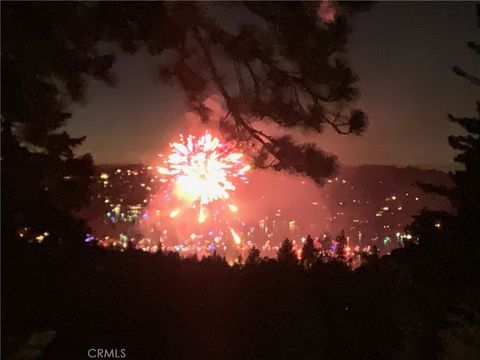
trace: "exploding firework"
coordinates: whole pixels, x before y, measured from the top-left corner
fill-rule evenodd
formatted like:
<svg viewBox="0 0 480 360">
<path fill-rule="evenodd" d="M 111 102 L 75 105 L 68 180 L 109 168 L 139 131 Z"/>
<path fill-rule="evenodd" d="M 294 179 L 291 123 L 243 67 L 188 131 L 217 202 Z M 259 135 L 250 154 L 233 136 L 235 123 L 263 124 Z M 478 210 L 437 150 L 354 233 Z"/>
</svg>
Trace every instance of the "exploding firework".
<svg viewBox="0 0 480 360">
<path fill-rule="evenodd" d="M 193 208 L 198 208 L 197 219 L 199 223 L 205 222 L 207 215 L 206 205 L 216 201 L 226 201 L 230 199 L 232 193 L 236 188 L 235 182 L 247 180 L 245 175 L 251 167 L 243 161 L 243 154 L 234 150 L 232 145 L 219 142 L 219 138 L 212 136 L 208 131 L 197 139 L 194 135 L 189 135 L 186 139 L 180 134 L 180 141 L 170 144 L 171 151 L 165 159 L 163 166 L 159 166 L 157 170 L 164 180 L 172 183 L 172 194 L 186 205 Z M 234 204 L 227 204 L 231 212 L 238 212 L 238 207 Z M 171 219 L 180 213 L 180 209 L 173 209 L 170 214 Z"/>
<path fill-rule="evenodd" d="M 245 160 L 243 154 L 231 143 L 221 142 L 219 138 L 207 131 L 198 137 L 193 135 L 179 136 L 179 140 L 170 144 L 169 151 L 161 155 L 161 164 L 156 167 L 156 177 L 161 184 L 159 195 L 151 205 L 151 213 L 156 215 L 150 219 L 142 220 L 142 232 L 146 232 L 151 236 L 158 236 L 165 246 L 186 255 L 193 253 L 199 255 L 218 251 L 231 254 L 241 252 L 249 244 L 241 239 L 246 225 L 240 219 L 240 207 L 235 202 L 235 191 L 238 185 L 248 182 L 247 175 L 251 167 Z"/>
</svg>

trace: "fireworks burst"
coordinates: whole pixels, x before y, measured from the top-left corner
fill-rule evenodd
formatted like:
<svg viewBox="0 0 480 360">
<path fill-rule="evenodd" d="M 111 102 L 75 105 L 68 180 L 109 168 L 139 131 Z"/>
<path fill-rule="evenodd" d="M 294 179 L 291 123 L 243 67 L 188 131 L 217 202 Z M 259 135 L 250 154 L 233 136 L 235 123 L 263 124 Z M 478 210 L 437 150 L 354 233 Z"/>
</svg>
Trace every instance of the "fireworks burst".
<svg viewBox="0 0 480 360">
<path fill-rule="evenodd" d="M 164 159 L 164 164 L 156 169 L 164 177 L 164 181 L 172 182 L 172 194 L 178 199 L 188 206 L 199 209 L 197 219 L 199 223 L 204 223 L 208 216 L 205 206 L 216 201 L 229 200 L 232 192 L 236 189 L 235 183 L 239 181 L 246 181 L 246 173 L 251 167 L 243 161 L 243 154 L 235 151 L 232 145 L 219 142 L 219 138 L 213 136 L 207 131 L 197 139 L 194 135 L 189 135 L 186 139 L 180 134 L 180 141 L 170 144 L 171 151 Z M 239 208 L 234 204 L 229 204 L 230 211 L 237 212 Z M 169 214 L 172 218 L 178 215 L 179 210 L 175 209 Z"/>
<path fill-rule="evenodd" d="M 161 232 L 160 238 L 163 243 L 173 245 L 174 250 L 186 254 L 190 253 L 201 254 L 217 251 L 224 254 L 244 251 L 248 241 L 241 241 L 245 225 L 240 219 L 240 207 L 235 203 L 234 193 L 238 185 L 247 181 L 247 174 L 251 167 L 245 162 L 243 154 L 236 149 L 232 143 L 224 143 L 206 130 L 201 136 L 188 135 L 187 137 L 180 135 L 178 141 L 170 144 L 169 152 L 161 156 L 162 162 L 156 169 L 158 178 L 162 185 L 161 196 L 151 205 L 156 216 L 149 221 L 145 221 L 146 228 L 152 235 L 158 228 Z"/>
</svg>

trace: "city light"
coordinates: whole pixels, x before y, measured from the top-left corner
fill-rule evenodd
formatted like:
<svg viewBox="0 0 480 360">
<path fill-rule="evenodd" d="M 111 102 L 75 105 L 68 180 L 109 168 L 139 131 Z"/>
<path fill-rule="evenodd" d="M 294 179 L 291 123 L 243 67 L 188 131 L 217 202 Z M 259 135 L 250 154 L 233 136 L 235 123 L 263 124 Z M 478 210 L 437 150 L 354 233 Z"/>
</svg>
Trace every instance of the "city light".
<svg viewBox="0 0 480 360">
<path fill-rule="evenodd" d="M 344 228 L 351 240 L 350 256 L 356 257 L 361 249 L 376 244 L 382 253 L 392 248 L 405 245 L 413 237 L 403 232 L 411 206 L 420 207 L 418 194 L 414 191 L 385 192 L 372 209 L 373 202 L 360 193 L 358 182 L 340 177 L 334 178 L 321 190 L 326 192 L 326 196 L 307 197 L 303 208 L 320 210 L 321 217 L 307 219 L 303 217 L 306 213 L 292 213 L 287 206 L 272 206 L 268 212 L 252 218 L 251 213 L 259 206 L 273 200 L 261 193 L 255 195 L 253 204 L 249 191 L 236 192 L 240 184 L 247 183 L 250 167 L 233 143 L 224 144 L 208 132 L 204 132 L 200 137 L 178 137 L 179 141 L 170 145 L 157 166 L 141 166 L 103 167 L 97 174 L 97 191 L 94 196 L 104 209 L 104 224 L 116 227 L 96 228 L 93 234 L 86 237 L 85 241 L 89 243 L 94 241 L 102 247 L 123 251 L 129 246 L 149 252 L 163 251 L 175 251 L 184 256 L 203 256 L 216 252 L 232 259 L 239 255 L 245 257 L 251 247 L 256 246 L 264 256 L 275 256 L 280 242 L 287 237 L 295 242 L 294 250 L 300 250 L 308 233 L 318 239 L 315 246 L 326 256 L 334 256 L 331 247 L 340 228 Z M 223 182 L 207 180 L 209 152 L 220 154 L 213 158 L 218 162 L 233 161 L 226 166 L 217 164 L 215 169 L 221 169 L 230 184 L 222 188 Z M 42 242 L 46 235 L 26 231 L 18 231 L 19 236 L 30 242 Z M 197 193 L 202 186 L 189 188 L 186 184 L 191 180 L 185 180 L 184 176 L 205 181 L 207 194 Z M 194 161 L 203 151 L 208 153 L 199 157 L 205 159 L 205 163 Z M 127 199 L 126 194 L 131 191 L 137 194 L 134 199 Z M 333 191 L 337 191 L 336 197 L 328 200 Z M 192 169 L 188 168 L 190 162 L 197 164 Z M 325 241 L 327 233 L 331 242 Z M 241 200 L 242 208 L 236 202 Z M 306 185 L 303 179 L 299 183 Z M 213 183 L 211 192 L 209 186 Z M 180 161 L 182 155 L 185 159 Z"/>
</svg>

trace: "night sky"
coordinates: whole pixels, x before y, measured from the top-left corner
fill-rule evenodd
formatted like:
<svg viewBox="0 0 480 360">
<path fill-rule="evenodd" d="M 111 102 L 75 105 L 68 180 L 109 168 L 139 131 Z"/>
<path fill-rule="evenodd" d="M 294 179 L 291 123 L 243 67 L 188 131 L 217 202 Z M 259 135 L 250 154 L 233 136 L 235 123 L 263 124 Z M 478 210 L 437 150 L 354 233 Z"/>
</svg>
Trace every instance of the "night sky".
<svg viewBox="0 0 480 360">
<path fill-rule="evenodd" d="M 370 126 L 362 137 L 349 136 L 345 137 L 328 133 L 312 136 L 304 133 L 304 139 L 316 141 L 320 147 L 337 154 L 342 164 L 381 164 L 433 166 L 443 168 L 452 164 L 453 153 L 447 144 L 446 137 L 458 129 L 447 121 L 447 114 L 472 115 L 479 95 L 474 87 L 451 72 L 451 66 L 457 65 L 470 72 L 479 74 L 480 70 L 474 62 L 474 53 L 466 47 L 467 40 L 478 40 L 479 36 L 473 2 L 453 3 L 382 2 L 366 13 L 359 15 L 353 23 L 354 31 L 350 44 L 349 58 L 353 69 L 360 77 L 359 87 L 362 95 L 358 105 L 369 114 Z M 161 60 L 142 51 L 132 56 L 119 54 L 114 69 L 120 84 L 114 88 L 92 81 L 86 95 L 86 105 L 72 105 L 73 116 L 67 128 L 75 136 L 88 135 L 79 152 L 91 152 L 97 163 L 124 163 L 149 162 L 166 144 L 174 134 L 186 126 L 184 100 L 182 92 L 155 79 L 156 65 Z"/>
</svg>

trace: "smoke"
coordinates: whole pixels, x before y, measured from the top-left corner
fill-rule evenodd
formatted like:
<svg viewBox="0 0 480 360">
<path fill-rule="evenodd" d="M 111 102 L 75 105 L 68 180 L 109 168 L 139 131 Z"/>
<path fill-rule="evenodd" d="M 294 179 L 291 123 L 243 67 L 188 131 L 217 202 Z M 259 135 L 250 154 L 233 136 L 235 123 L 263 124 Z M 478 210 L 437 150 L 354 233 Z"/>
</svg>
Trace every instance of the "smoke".
<svg viewBox="0 0 480 360">
<path fill-rule="evenodd" d="M 332 1 L 328 0 L 323 0 L 319 2 L 317 13 L 320 19 L 325 23 L 332 23 L 335 21 L 336 13 L 336 9 Z"/>
<path fill-rule="evenodd" d="M 178 139 L 179 134 L 189 135 L 190 134 L 197 136 L 203 133 L 207 130 L 211 133 L 218 136 L 218 125 L 221 118 L 226 112 L 220 100 L 216 96 L 212 96 L 205 100 L 204 105 L 210 110 L 210 120 L 208 123 L 202 122 L 199 115 L 195 112 L 186 112 L 183 116 L 179 116 L 175 121 L 171 121 L 168 127 L 164 128 L 162 132 L 158 134 L 158 141 L 152 149 L 139 157 L 140 162 L 151 166 L 155 166 L 159 164 L 159 159 L 158 155 L 164 153 L 169 150 L 169 143 Z"/>
</svg>

